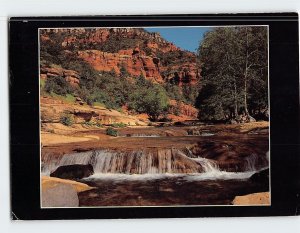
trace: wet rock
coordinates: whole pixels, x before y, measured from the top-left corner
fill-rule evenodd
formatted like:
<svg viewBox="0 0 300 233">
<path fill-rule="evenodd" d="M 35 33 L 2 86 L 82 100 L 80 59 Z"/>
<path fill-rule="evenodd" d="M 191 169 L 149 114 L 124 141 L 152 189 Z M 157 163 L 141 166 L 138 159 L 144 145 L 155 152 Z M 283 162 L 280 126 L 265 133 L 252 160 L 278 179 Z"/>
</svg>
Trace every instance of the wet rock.
<svg viewBox="0 0 300 233">
<path fill-rule="evenodd" d="M 232 119 L 228 122 L 231 124 L 238 124 L 238 122 L 236 120 Z"/>
<path fill-rule="evenodd" d="M 269 186 L 269 169 L 265 169 L 261 171 L 257 173 L 256 173 L 250 177 L 250 180 L 255 183 L 259 183 L 264 185 Z"/>
<path fill-rule="evenodd" d="M 75 189 L 72 185 L 68 184 L 61 184 L 63 183 L 48 188 L 44 188 L 42 191 L 42 207 L 78 207 L 79 205 L 79 201 L 77 193 Z"/>
<path fill-rule="evenodd" d="M 62 166 L 58 167 L 55 171 L 50 174 L 51 177 L 56 177 L 64 179 L 70 179 L 74 180 L 81 179 L 85 177 L 87 177 L 93 174 L 94 173 L 93 166 L 89 164 L 88 165 L 74 164 L 75 165 L 70 165 Z"/>
<path fill-rule="evenodd" d="M 251 116 L 249 116 L 249 120 L 247 121 L 252 122 L 256 122 L 255 118 L 254 118 Z"/>
<path fill-rule="evenodd" d="M 188 129 L 187 131 L 188 135 L 198 136 L 201 135 L 201 134 L 200 130 L 194 129 Z"/>
</svg>

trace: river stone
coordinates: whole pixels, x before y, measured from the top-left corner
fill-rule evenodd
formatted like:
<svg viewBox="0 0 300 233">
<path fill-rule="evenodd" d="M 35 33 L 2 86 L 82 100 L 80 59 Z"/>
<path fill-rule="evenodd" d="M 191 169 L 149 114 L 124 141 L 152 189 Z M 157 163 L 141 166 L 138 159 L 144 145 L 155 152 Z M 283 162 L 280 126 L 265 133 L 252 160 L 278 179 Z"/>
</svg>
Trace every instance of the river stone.
<svg viewBox="0 0 300 233">
<path fill-rule="evenodd" d="M 265 169 L 263 170 L 258 172 L 252 175 L 250 178 L 251 181 L 254 182 L 266 184 L 270 183 L 269 182 L 269 169 Z"/>
<path fill-rule="evenodd" d="M 79 205 L 79 201 L 77 193 L 75 189 L 72 185 L 66 184 L 59 184 L 51 188 L 43 189 L 42 194 L 42 207 L 78 207 Z"/>
<path fill-rule="evenodd" d="M 89 176 L 93 174 L 94 173 L 93 166 L 89 164 L 85 165 L 79 164 L 76 164 L 72 165 L 67 165 L 58 167 L 55 171 L 50 174 L 51 177 L 56 177 L 64 179 L 70 179 L 75 180 L 84 178 Z"/>
<path fill-rule="evenodd" d="M 254 118 L 251 116 L 249 116 L 249 122 L 256 122 L 255 118 Z"/>
</svg>

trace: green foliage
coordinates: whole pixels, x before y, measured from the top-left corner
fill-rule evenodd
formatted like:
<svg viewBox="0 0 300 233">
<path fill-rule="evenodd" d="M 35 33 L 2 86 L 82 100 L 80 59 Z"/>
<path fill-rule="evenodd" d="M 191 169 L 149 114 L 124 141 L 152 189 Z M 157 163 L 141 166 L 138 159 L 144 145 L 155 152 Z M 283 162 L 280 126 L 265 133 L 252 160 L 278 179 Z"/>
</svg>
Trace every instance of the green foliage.
<svg viewBox="0 0 300 233">
<path fill-rule="evenodd" d="M 128 38 L 124 37 L 120 38 L 119 36 L 112 35 L 108 38 L 110 39 L 105 40 L 103 43 L 91 45 L 90 44 L 89 49 L 95 49 L 100 50 L 106 52 L 115 53 L 119 51 L 120 50 L 124 50 L 134 48 L 142 41 L 140 39 Z"/>
<path fill-rule="evenodd" d="M 178 63 L 179 60 L 181 62 L 179 63 L 189 62 L 193 62 L 193 57 L 189 56 L 187 56 L 185 52 L 181 50 L 177 50 L 175 51 L 163 52 L 159 51 L 157 52 L 157 56 L 160 60 L 160 61 L 163 66 L 167 66 L 172 65 Z"/>
<path fill-rule="evenodd" d="M 267 96 L 268 90 L 267 86 L 268 74 L 268 68 L 267 31 L 266 27 L 256 26 L 250 27 L 232 27 L 216 28 L 206 34 L 198 50 L 201 62 L 202 74 L 201 90 L 197 99 L 197 106 L 200 110 L 200 119 L 205 120 L 223 120 L 237 118 L 239 114 L 243 113 L 249 116 L 249 112 L 253 112 L 260 108 L 268 108 Z"/>
<path fill-rule="evenodd" d="M 103 126 L 100 122 L 86 121 L 87 122 L 83 122 L 82 125 L 91 127 L 94 126 L 100 128 L 104 127 Z"/>
<path fill-rule="evenodd" d="M 40 79 L 40 86 L 42 90 L 45 86 L 45 79 Z"/>
<path fill-rule="evenodd" d="M 76 98 L 73 95 L 80 97 L 83 101 L 92 106 L 103 106 L 110 109 L 120 110 L 125 104 L 131 110 L 140 113 L 147 113 L 152 120 L 157 120 L 167 112 L 169 99 L 173 99 L 192 104 L 195 98 L 190 89 L 184 90 L 178 87 L 179 81 L 178 73 L 181 69 L 175 70 L 168 69 L 165 77 L 171 78 L 170 83 L 163 87 L 154 84 L 143 76 L 133 77 L 129 74 L 125 64 L 120 64 L 120 75 L 113 70 L 109 72 L 98 72 L 93 67 L 78 56 L 78 50 L 88 50 L 97 49 L 106 52 L 117 52 L 122 49 L 131 49 L 139 46 L 147 55 L 151 56 L 153 51 L 144 44 L 144 41 L 136 36 L 127 39 L 125 35 L 111 33 L 108 39 L 101 43 L 89 42 L 83 43 L 79 41 L 90 37 L 85 33 L 80 33 L 76 32 L 76 38 L 74 42 L 67 44 L 65 38 L 70 38 L 73 32 L 63 31 L 58 31 L 52 30 L 50 32 L 45 30 L 41 33 L 46 37 L 40 41 L 41 45 L 40 56 L 41 66 L 60 68 L 77 71 L 79 75 L 80 82 L 79 87 L 73 89 L 63 77 L 49 77 L 43 84 L 41 81 L 41 92 L 44 96 L 49 94 L 68 102 L 75 102 Z M 191 61 L 192 58 L 181 51 L 173 51 L 165 53 L 158 52 L 158 56 L 161 60 L 162 65 L 177 64 L 184 62 Z"/>
<path fill-rule="evenodd" d="M 130 75 L 127 70 L 125 66 L 123 64 L 120 69 L 120 77 L 123 78 L 129 77 Z"/>
<path fill-rule="evenodd" d="M 45 81 L 44 90 L 49 93 L 53 93 L 52 92 L 59 95 L 65 95 L 69 93 L 72 93 L 72 89 L 68 82 L 65 79 L 65 78 L 58 76 L 53 76 L 55 77 L 50 77 Z"/>
<path fill-rule="evenodd" d="M 60 118 L 60 123 L 64 124 L 62 125 L 70 126 L 74 124 L 74 119 L 73 115 L 69 114 L 63 114 Z"/>
<path fill-rule="evenodd" d="M 72 103 L 74 103 L 76 100 L 76 98 L 71 94 L 66 94 L 65 102 Z"/>
<path fill-rule="evenodd" d="M 142 88 L 138 89 L 132 93 L 130 102 L 129 107 L 139 113 L 146 113 L 149 115 L 150 119 L 154 121 L 158 120 L 159 116 L 164 113 L 167 112 L 168 106 L 168 102 L 169 100 L 164 89 L 161 86 L 153 84 L 152 86 L 146 88 Z"/>
<path fill-rule="evenodd" d="M 198 86 L 193 86 L 185 84 L 183 84 L 182 89 L 182 96 L 185 103 L 189 104 L 194 105 L 198 96 L 199 92 L 199 90 Z"/>
<path fill-rule="evenodd" d="M 118 135 L 118 131 L 115 129 L 111 127 L 110 127 L 106 129 L 106 134 L 112 136 L 117 137 Z"/>
<path fill-rule="evenodd" d="M 123 128 L 127 126 L 127 124 L 120 122 L 119 123 L 115 123 L 111 124 L 112 127 L 119 128 Z"/>
<path fill-rule="evenodd" d="M 143 49 L 147 56 L 151 56 L 152 54 L 152 50 L 148 47 L 146 47 Z"/>
</svg>

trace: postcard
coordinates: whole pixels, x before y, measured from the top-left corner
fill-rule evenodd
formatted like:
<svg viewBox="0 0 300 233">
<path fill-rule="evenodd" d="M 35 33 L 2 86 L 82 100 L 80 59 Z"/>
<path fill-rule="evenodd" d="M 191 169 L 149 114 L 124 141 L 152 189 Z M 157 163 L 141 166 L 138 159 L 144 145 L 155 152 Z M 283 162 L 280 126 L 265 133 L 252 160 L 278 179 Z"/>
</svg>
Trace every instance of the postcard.
<svg viewBox="0 0 300 233">
<path fill-rule="evenodd" d="M 47 219 L 55 219 L 60 217 L 51 217 L 46 213 L 61 212 L 65 217 L 70 210 L 95 218 L 94 211 L 100 211 L 105 219 L 105 211 L 113 211 L 110 217 L 141 217 L 137 212 L 142 211 L 144 217 L 189 217 L 189 214 L 178 215 L 175 211 L 197 209 L 195 216 L 214 216 L 213 212 L 199 212 L 208 208 L 214 208 L 224 212 L 218 216 L 231 216 L 237 212 L 250 217 L 250 212 L 243 212 L 243 208 L 271 209 L 277 205 L 278 175 L 278 154 L 281 149 L 271 145 L 278 139 L 277 125 L 282 124 L 275 117 L 274 95 L 280 96 L 279 92 L 271 93 L 279 74 L 272 65 L 281 53 L 274 54 L 271 49 L 287 46 L 286 41 L 297 38 L 297 34 L 289 34 L 294 28 L 295 15 L 289 14 L 291 27 L 280 28 L 288 38 L 280 38 L 280 46 L 273 41 L 279 36 L 274 34 L 274 25 L 285 15 L 277 14 L 267 15 L 269 22 L 261 15 L 250 15 L 246 20 L 243 15 L 230 16 L 235 20 L 230 21 L 224 16 L 215 21 L 208 17 L 191 16 L 161 17 L 160 23 L 144 16 L 138 24 L 134 18 L 126 17 L 114 19 L 107 17 L 93 20 L 45 18 L 43 22 L 32 18 L 14 20 L 26 24 L 24 31 L 29 35 L 23 43 L 32 48 L 33 57 L 21 62 L 11 49 L 12 72 L 17 69 L 15 61 L 19 60 L 21 70 L 26 71 L 26 62 L 34 67 L 26 78 L 34 90 L 31 98 L 18 99 L 34 107 L 34 119 L 30 122 L 34 129 L 34 148 L 28 149 L 28 142 L 22 150 L 34 151 L 30 159 L 35 164 L 30 173 L 34 180 L 34 204 L 37 212 L 44 213 Z M 156 208 L 166 211 L 162 216 L 152 215 Z M 291 69 L 292 83 L 299 74 Z M 12 168 L 12 176 L 18 172 L 16 166 Z M 18 86 L 15 73 L 13 87 Z M 290 49 L 285 52 L 297 57 Z M 133 215 L 128 214 L 130 210 L 138 211 Z M 289 43 L 297 48 L 298 42 Z M 14 153 L 11 162 L 16 163 Z M 17 185 L 13 181 L 12 190 Z M 31 26 L 30 33 L 25 29 Z M 186 21 L 190 17 L 192 24 Z M 297 187 L 290 183 L 288 187 Z M 292 62 L 289 67 L 296 67 Z M 29 108 L 22 111 L 33 111 Z M 18 105 L 10 105 L 14 109 Z M 299 166 L 295 159 L 295 166 Z"/>
</svg>

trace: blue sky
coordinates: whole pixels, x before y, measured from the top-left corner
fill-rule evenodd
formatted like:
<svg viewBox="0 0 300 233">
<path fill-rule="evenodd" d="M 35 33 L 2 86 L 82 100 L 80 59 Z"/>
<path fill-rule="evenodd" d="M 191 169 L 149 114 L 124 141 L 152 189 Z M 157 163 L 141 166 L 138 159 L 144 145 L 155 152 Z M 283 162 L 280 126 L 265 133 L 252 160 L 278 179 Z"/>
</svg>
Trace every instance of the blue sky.
<svg viewBox="0 0 300 233">
<path fill-rule="evenodd" d="M 162 37 L 169 41 L 174 43 L 177 46 L 185 50 L 191 51 L 192 52 L 196 52 L 200 42 L 203 40 L 204 33 L 212 29 L 208 27 L 169 27 L 164 28 L 160 27 L 154 27 L 152 28 L 143 28 L 146 30 L 150 32 L 158 32 L 160 33 Z"/>
</svg>

